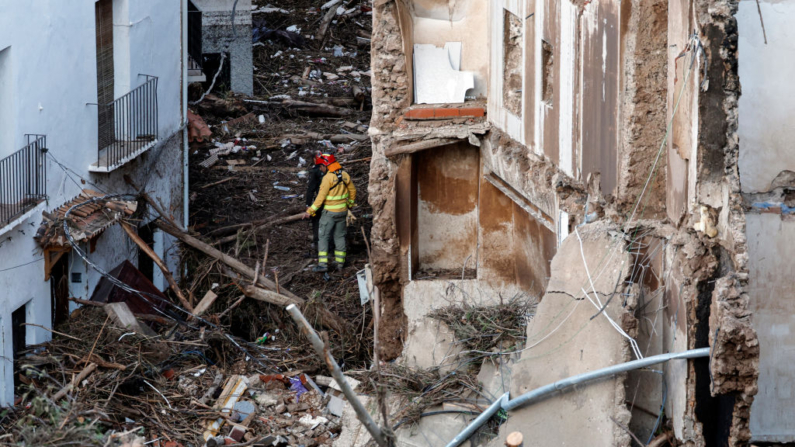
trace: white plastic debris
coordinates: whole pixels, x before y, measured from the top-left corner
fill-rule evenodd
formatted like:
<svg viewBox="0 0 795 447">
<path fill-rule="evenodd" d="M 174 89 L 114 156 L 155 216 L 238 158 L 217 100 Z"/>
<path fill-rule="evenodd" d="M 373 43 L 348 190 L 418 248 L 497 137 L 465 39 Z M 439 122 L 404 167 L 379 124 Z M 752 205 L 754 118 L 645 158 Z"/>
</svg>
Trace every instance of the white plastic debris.
<svg viewBox="0 0 795 447">
<path fill-rule="evenodd" d="M 320 416 L 313 418 L 310 414 L 306 414 L 298 420 L 299 424 L 303 425 L 311 430 L 322 424 L 329 422 L 327 418 Z"/>
<path fill-rule="evenodd" d="M 334 51 L 334 56 L 337 57 L 342 57 L 344 54 L 344 47 L 339 45 L 336 45 L 333 47 Z"/>
<path fill-rule="evenodd" d="M 287 26 L 286 31 L 295 33 L 299 33 L 301 32 L 301 28 L 296 25 L 292 25 L 288 27 Z"/>
<path fill-rule="evenodd" d="M 342 0 L 330 0 L 321 6 L 321 10 L 328 9 L 338 4 Z"/>
<path fill-rule="evenodd" d="M 298 155 L 298 152 L 296 151 L 294 151 L 285 159 L 290 160 L 294 158 Z"/>
<path fill-rule="evenodd" d="M 275 53 L 276 54 L 271 55 L 271 58 L 275 58 L 280 57 L 283 53 L 284 52 L 280 50 Z"/>
<path fill-rule="evenodd" d="M 258 118 L 260 124 L 264 124 L 265 123 L 265 119 L 264 115 L 259 115 Z"/>
<path fill-rule="evenodd" d="M 307 161 L 302 157 L 299 156 L 299 167 L 306 165 Z"/>
</svg>

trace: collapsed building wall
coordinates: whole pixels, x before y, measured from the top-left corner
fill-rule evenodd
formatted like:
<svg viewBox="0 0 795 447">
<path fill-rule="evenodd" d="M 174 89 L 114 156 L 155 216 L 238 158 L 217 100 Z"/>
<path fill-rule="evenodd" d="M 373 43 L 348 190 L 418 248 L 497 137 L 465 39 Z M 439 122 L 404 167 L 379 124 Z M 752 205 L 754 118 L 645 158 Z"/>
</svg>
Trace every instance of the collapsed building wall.
<svg viewBox="0 0 795 447">
<path fill-rule="evenodd" d="M 561 245 L 585 230 L 622 235 L 632 257 L 632 273 L 622 278 L 620 328 L 639 343 L 645 356 L 705 347 L 712 347 L 712 358 L 668 364 L 652 379 L 646 371 L 617 379 L 612 405 L 630 410 L 610 413 L 643 437 L 655 432 L 660 421 L 643 409 L 663 407 L 676 439 L 687 445 L 742 445 L 749 440 L 748 419 L 756 384 L 759 349 L 749 313 L 747 251 L 738 169 L 737 102 L 736 3 L 693 0 L 572 2 L 565 0 L 514 2 L 506 0 L 489 4 L 490 74 L 485 117 L 470 111 L 483 103 L 443 104 L 421 108 L 412 104 L 412 65 L 406 52 L 414 33 L 411 1 L 384 1 L 375 3 L 373 57 L 373 151 L 370 193 L 375 215 L 373 233 L 375 282 L 379 286 L 389 324 L 382 328 L 382 356 L 407 359 L 402 340 L 416 353 L 428 329 L 421 315 L 428 292 L 451 278 L 419 275 L 429 235 L 443 230 L 443 245 L 460 250 L 444 265 L 483 294 L 530 293 L 547 306 L 549 276 L 574 274 L 582 265 L 558 263 Z M 450 145 L 462 145 L 479 154 L 479 168 L 453 168 L 467 185 L 478 185 L 478 190 L 448 186 L 449 173 L 435 173 L 433 186 L 420 177 L 445 157 Z M 441 221 L 423 218 L 422 191 L 431 187 L 449 208 L 459 201 L 477 218 L 436 229 Z M 600 427 L 613 433 L 602 444 L 616 446 L 629 440 L 608 418 Z M 522 102 L 509 94 L 519 81 L 499 74 L 521 67 Z M 532 373 L 513 371 L 512 380 L 514 394 Z M 571 352 L 555 358 L 572 371 L 579 362 Z M 619 337 L 607 344 L 630 353 L 626 338 Z M 408 359 L 411 365 L 433 365 L 432 357 L 422 362 Z M 511 60 L 521 52 L 508 46 L 521 44 L 522 61 Z M 453 334 L 442 332 L 447 347 Z M 598 256 L 595 247 L 582 256 Z M 556 261 L 564 273 L 552 271 Z"/>
</svg>

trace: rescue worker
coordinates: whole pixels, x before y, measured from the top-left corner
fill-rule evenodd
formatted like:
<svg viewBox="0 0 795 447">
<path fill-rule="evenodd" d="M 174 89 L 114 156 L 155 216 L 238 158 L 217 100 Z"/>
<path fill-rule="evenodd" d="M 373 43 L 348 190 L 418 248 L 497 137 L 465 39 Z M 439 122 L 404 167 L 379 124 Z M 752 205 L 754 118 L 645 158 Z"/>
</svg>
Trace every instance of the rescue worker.
<svg viewBox="0 0 795 447">
<path fill-rule="evenodd" d="M 333 154 L 321 154 L 315 158 L 315 165 L 321 165 L 320 170 L 324 173 L 317 196 L 312 204 L 307 209 L 304 218 L 310 218 L 320 213 L 318 236 L 318 264 L 312 271 L 319 272 L 328 272 L 330 238 L 334 239 L 334 260 L 338 271 L 342 270 L 346 256 L 346 239 L 348 210 L 355 206 L 356 189 L 348 173 L 344 172 Z"/>
<path fill-rule="evenodd" d="M 319 151 L 314 157 L 315 163 L 308 173 L 308 180 L 307 191 L 305 196 L 306 202 L 306 207 L 310 207 L 314 202 L 320 189 L 320 185 L 324 176 L 327 172 L 327 167 L 320 162 L 320 155 Z M 322 206 L 321 209 L 314 215 L 310 218 L 313 233 L 312 246 L 312 254 L 308 257 L 312 257 L 317 251 L 319 236 L 319 221 L 320 221 Z"/>
</svg>

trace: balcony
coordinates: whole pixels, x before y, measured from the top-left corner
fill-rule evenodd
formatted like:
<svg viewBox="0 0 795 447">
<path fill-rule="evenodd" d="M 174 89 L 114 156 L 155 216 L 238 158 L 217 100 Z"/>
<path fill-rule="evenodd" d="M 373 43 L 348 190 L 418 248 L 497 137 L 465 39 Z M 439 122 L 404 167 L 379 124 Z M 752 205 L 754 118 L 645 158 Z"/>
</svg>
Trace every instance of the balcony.
<svg viewBox="0 0 795 447">
<path fill-rule="evenodd" d="M 154 146 L 158 141 L 158 126 L 157 77 L 146 75 L 147 79 L 145 83 L 121 97 L 107 104 L 98 104 L 98 161 L 89 166 L 89 171 L 97 173 L 109 173 L 134 159 Z"/>
<path fill-rule="evenodd" d="M 0 161 L 0 233 L 14 226 L 29 216 L 37 206 L 46 199 L 46 136 L 40 135 L 26 135 L 28 144 L 18 151 Z"/>
</svg>

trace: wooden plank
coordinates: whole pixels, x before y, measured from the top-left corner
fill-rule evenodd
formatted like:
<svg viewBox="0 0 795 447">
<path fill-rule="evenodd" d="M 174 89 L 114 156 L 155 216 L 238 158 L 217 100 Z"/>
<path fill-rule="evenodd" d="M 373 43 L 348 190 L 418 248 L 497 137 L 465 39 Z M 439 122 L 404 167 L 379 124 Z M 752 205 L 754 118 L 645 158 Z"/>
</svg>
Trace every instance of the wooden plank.
<svg viewBox="0 0 795 447">
<path fill-rule="evenodd" d="M 204 314 L 207 310 L 214 302 L 219 296 L 209 289 L 202 299 L 197 305 L 194 309 L 193 313 L 197 316 Z"/>
<path fill-rule="evenodd" d="M 430 139 L 428 140 L 424 140 L 417 142 L 395 147 L 389 147 L 384 152 L 385 157 L 391 157 L 402 154 L 409 154 L 424 150 L 453 144 L 462 140 L 456 139 Z"/>
<path fill-rule="evenodd" d="M 148 337 L 153 337 L 157 335 L 152 329 L 145 325 L 140 324 L 130 310 L 126 303 L 122 302 L 115 303 L 105 304 L 104 309 L 116 325 L 124 329 L 128 329 L 144 335 Z"/>
</svg>

